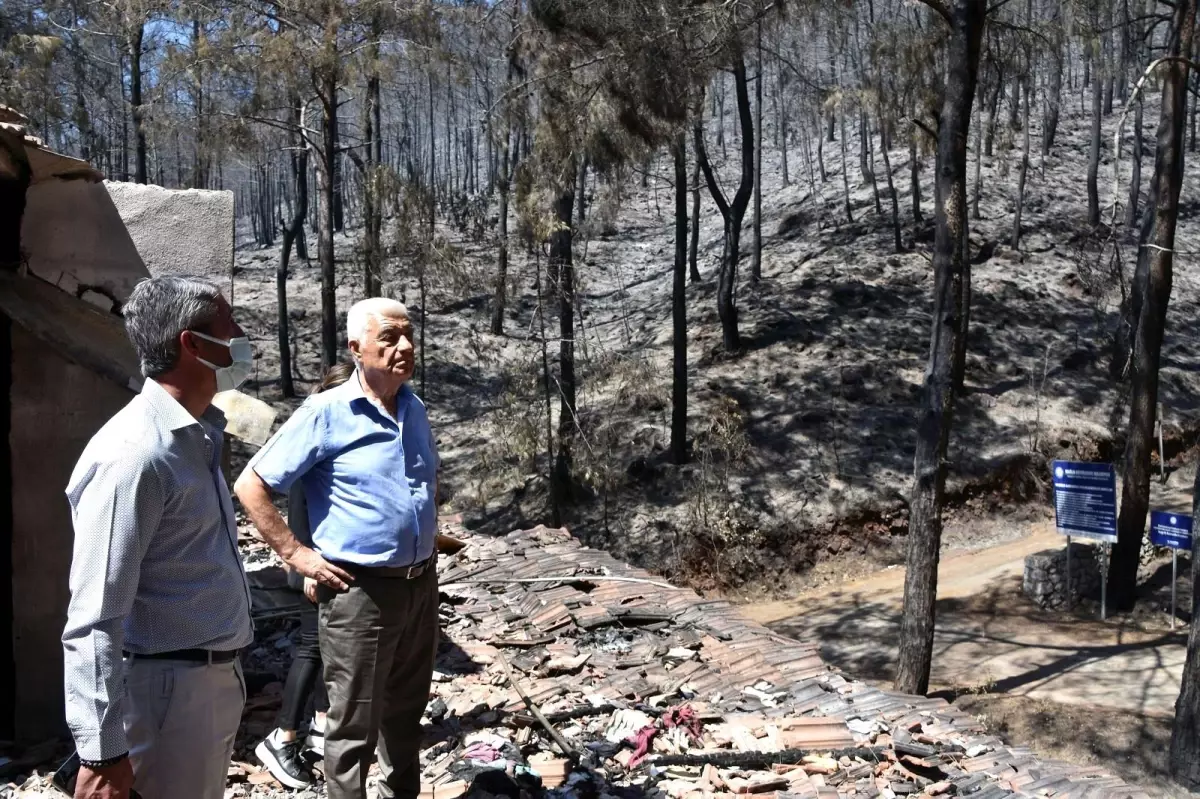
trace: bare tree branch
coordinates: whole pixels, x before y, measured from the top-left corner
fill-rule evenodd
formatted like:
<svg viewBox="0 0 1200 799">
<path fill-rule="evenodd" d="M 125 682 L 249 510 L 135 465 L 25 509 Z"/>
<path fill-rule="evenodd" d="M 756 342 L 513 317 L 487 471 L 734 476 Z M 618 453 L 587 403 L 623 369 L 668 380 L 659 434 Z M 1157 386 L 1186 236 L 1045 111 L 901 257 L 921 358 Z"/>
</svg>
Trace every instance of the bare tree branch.
<svg viewBox="0 0 1200 799">
<path fill-rule="evenodd" d="M 939 14 L 948 23 L 952 23 L 953 19 L 950 10 L 942 0 L 919 0 L 924 4 Z"/>
</svg>

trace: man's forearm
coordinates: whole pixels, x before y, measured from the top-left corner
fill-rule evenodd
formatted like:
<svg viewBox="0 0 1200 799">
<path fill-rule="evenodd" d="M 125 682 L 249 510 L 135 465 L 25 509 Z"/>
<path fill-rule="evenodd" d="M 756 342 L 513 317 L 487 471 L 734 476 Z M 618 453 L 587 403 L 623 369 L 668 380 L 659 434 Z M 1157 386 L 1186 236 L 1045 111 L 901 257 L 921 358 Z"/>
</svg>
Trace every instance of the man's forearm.
<svg viewBox="0 0 1200 799">
<path fill-rule="evenodd" d="M 64 671 L 66 694 L 66 718 L 81 757 L 90 761 L 115 757 L 128 751 L 123 722 L 124 682 L 124 668 L 121 655 L 121 621 L 113 619 L 91 624 L 83 623 L 76 627 L 69 627 L 64 638 Z"/>
<path fill-rule="evenodd" d="M 263 538 L 285 561 L 289 560 L 301 545 L 270 498 L 269 488 L 257 475 L 250 471 L 241 476 L 235 485 L 235 493 L 255 526 Z"/>
</svg>

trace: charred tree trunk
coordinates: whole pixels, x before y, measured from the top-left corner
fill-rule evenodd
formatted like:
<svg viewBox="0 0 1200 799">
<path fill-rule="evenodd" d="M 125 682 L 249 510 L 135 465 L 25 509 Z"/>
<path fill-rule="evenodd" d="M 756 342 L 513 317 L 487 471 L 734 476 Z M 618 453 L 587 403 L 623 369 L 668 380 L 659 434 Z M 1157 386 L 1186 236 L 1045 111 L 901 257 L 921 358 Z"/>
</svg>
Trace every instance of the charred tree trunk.
<svg viewBox="0 0 1200 799">
<path fill-rule="evenodd" d="M 1134 111 L 1134 117 L 1132 129 L 1133 135 L 1131 154 L 1131 176 L 1128 200 L 1124 222 L 1126 226 L 1132 229 L 1136 223 L 1139 211 L 1140 188 L 1144 148 L 1142 139 L 1143 131 L 1144 104 L 1140 92 Z"/>
<path fill-rule="evenodd" d="M 701 196 L 700 191 L 700 161 L 698 155 L 694 160 L 691 181 L 692 210 L 690 228 L 690 238 L 688 256 L 690 280 L 693 284 L 701 281 L 702 277 L 698 269 L 698 249 Z"/>
<path fill-rule="evenodd" d="M 975 173 L 971 204 L 971 219 L 976 220 L 981 220 L 980 207 L 980 201 L 982 189 L 982 159 L 983 155 L 981 147 L 982 137 L 982 120 L 980 120 L 975 136 Z"/>
<path fill-rule="evenodd" d="M 1150 464 L 1157 403 L 1161 349 L 1172 282 L 1173 259 L 1179 196 L 1182 187 L 1189 66 L 1186 61 L 1172 61 L 1162 67 L 1165 76 L 1151 197 L 1146 213 L 1151 216 L 1139 255 L 1135 292 L 1130 414 L 1124 457 L 1122 495 L 1118 525 L 1118 541 L 1113 547 L 1109 575 L 1109 602 L 1118 610 L 1131 610 L 1136 599 L 1138 567 L 1149 502 Z M 1192 52 L 1196 0 L 1181 0 L 1176 3 L 1169 51 L 1175 57 Z"/>
<path fill-rule="evenodd" d="M 428 113 L 429 156 L 427 195 L 429 227 L 429 234 L 431 238 L 435 235 L 437 210 L 436 168 L 435 103 L 435 91 L 432 66 L 427 71 Z"/>
<path fill-rule="evenodd" d="M 1003 84 L 1003 75 L 1001 70 L 997 67 L 997 73 L 989 104 L 987 125 L 984 131 L 984 155 L 990 158 L 993 156 L 995 131 L 999 108 L 1000 97 Z"/>
<path fill-rule="evenodd" d="M 932 657 L 936 594 L 946 470 L 946 453 L 954 411 L 953 364 L 956 343 L 962 334 L 961 321 L 965 267 L 962 243 L 966 225 L 966 151 L 982 34 L 987 10 L 986 0 L 955 0 L 945 3 L 950 32 L 947 48 L 948 61 L 939 130 L 936 227 L 933 257 L 935 280 L 932 334 L 914 466 L 914 483 L 911 496 L 904 608 L 901 624 L 896 690 L 909 694 L 925 694 L 928 688 Z"/>
<path fill-rule="evenodd" d="M 840 123 L 841 167 L 841 172 L 843 185 L 844 203 L 844 208 L 848 223 L 853 224 L 853 211 L 851 203 L 848 181 L 848 164 L 846 150 L 846 136 L 845 111 L 843 107 L 839 115 Z"/>
<path fill-rule="evenodd" d="M 514 157 L 512 151 L 513 123 L 507 103 L 518 66 L 517 60 L 516 37 L 517 23 L 513 17 L 511 43 L 509 47 L 505 85 L 505 107 L 503 115 L 503 135 L 500 158 L 501 163 L 498 178 L 499 198 L 498 221 L 498 255 L 497 272 L 491 320 L 491 333 L 498 336 L 503 334 L 504 316 L 506 307 L 507 279 L 509 255 L 509 199 L 512 187 Z M 430 118 L 432 123 L 432 109 Z"/>
<path fill-rule="evenodd" d="M 507 278 L 509 255 L 509 237 L 508 233 L 509 199 L 511 188 L 511 179 L 509 133 L 506 133 L 501 154 L 501 166 L 498 182 L 499 193 L 498 244 L 498 255 L 497 272 L 491 320 L 491 334 L 502 335 L 506 300 Z"/>
<path fill-rule="evenodd" d="M 914 222 L 920 225 L 923 221 L 923 215 L 921 209 L 921 192 L 919 176 L 920 168 L 920 162 L 918 158 L 918 138 L 921 134 L 917 126 L 911 125 L 909 148 L 910 156 L 910 177 L 912 201 L 912 211 Z"/>
<path fill-rule="evenodd" d="M 540 250 L 535 253 L 535 281 L 537 293 L 537 301 L 536 305 L 539 323 L 539 335 L 542 365 L 542 374 L 545 408 L 546 457 L 549 468 L 551 523 L 556 527 L 562 527 L 562 518 L 558 495 L 555 489 L 554 448 L 554 438 L 552 422 L 552 384 L 549 363 L 545 316 L 545 294 L 543 290 L 543 282 L 541 264 L 541 254 Z"/>
<path fill-rule="evenodd" d="M 491 331 L 493 335 L 503 335 L 504 317 L 506 308 L 507 278 L 509 259 L 509 200 L 511 192 L 512 178 L 511 158 L 509 140 L 507 134 L 502 148 L 501 167 L 498 183 L 499 190 L 498 247 L 497 271 L 491 320 Z"/>
<path fill-rule="evenodd" d="M 120 119 L 120 146 L 119 150 L 120 180 L 127 183 L 130 179 L 129 166 L 129 114 L 124 113 L 127 100 L 125 82 L 123 78 L 125 61 L 129 55 L 126 47 L 119 53 L 119 60 L 121 64 L 121 70 L 119 82 L 122 101 L 122 111 L 119 115 Z"/>
<path fill-rule="evenodd" d="M 827 180 L 827 174 L 824 163 L 823 154 L 823 149 L 824 139 L 821 134 L 820 125 L 820 119 L 818 115 L 817 124 L 817 128 L 815 137 L 817 146 L 816 148 L 817 154 L 818 167 L 821 183 L 824 184 Z"/>
<path fill-rule="evenodd" d="M 902 236 L 902 231 L 899 212 L 899 203 L 897 193 L 892 176 L 892 172 L 888 147 L 888 126 L 882 111 L 879 115 L 880 127 L 880 145 L 887 181 L 888 192 L 891 199 L 892 223 L 894 234 L 894 247 L 896 254 L 904 251 Z"/>
<path fill-rule="evenodd" d="M 1105 3 L 1105 17 L 1104 21 L 1106 32 L 1101 43 L 1105 68 L 1102 73 L 1104 88 L 1103 96 L 1104 115 L 1108 116 L 1112 114 L 1115 85 L 1113 46 L 1113 3 Z"/>
<path fill-rule="evenodd" d="M 143 81 L 142 56 L 145 26 L 143 21 L 139 19 L 131 24 L 129 44 L 130 72 L 130 101 L 135 143 L 134 181 L 142 185 L 148 183 L 147 152 L 147 140 L 145 122 L 145 112 L 143 96 Z"/>
<path fill-rule="evenodd" d="M 1009 118 L 1008 122 L 1010 130 L 1015 130 L 1019 124 L 1021 104 L 1021 92 L 1022 86 L 1020 74 L 1015 74 L 1012 79 L 1012 93 L 1009 108 Z"/>
<path fill-rule="evenodd" d="M 1088 222 L 1093 228 L 1100 225 L 1100 209 L 1098 191 L 1098 174 L 1100 158 L 1101 140 L 1102 92 L 1104 82 L 1097 73 L 1092 83 L 1092 115 L 1091 140 L 1087 180 L 1088 208 Z"/>
<path fill-rule="evenodd" d="M 88 110 L 87 99 L 90 92 L 87 86 L 87 58 L 79 41 L 72 43 L 72 60 L 74 83 L 75 106 L 73 118 L 78 133 L 80 159 L 87 161 L 92 161 L 95 136 Z M 80 0 L 76 0 L 72 7 L 77 18 L 80 13 L 77 4 Z"/>
<path fill-rule="evenodd" d="M 364 292 L 367 297 L 381 296 L 383 292 L 383 261 L 382 238 L 383 216 L 382 200 L 379 183 L 382 158 L 381 79 L 379 72 L 380 47 L 379 42 L 382 35 L 382 21 L 377 14 L 372 20 L 371 33 L 372 40 L 368 50 L 369 71 L 363 108 L 363 133 L 366 144 L 362 167 L 363 196 Z"/>
<path fill-rule="evenodd" d="M 1129 77 L 1129 60 L 1132 38 L 1132 32 L 1129 0 L 1121 0 L 1122 23 L 1119 30 L 1120 42 L 1120 60 L 1118 74 L 1118 96 L 1123 103 L 1128 100 Z"/>
<path fill-rule="evenodd" d="M 575 300 L 572 245 L 573 241 L 572 218 L 575 201 L 574 194 L 575 169 L 573 165 L 566 173 L 569 187 L 561 192 L 554 203 L 556 230 L 550 235 L 549 272 L 557 292 L 559 305 L 559 370 L 558 391 L 559 395 L 558 444 L 553 473 L 553 488 L 560 506 L 572 500 L 572 449 L 576 434 L 576 383 L 574 363 L 574 308 Z"/>
<path fill-rule="evenodd" d="M 321 321 L 322 367 L 324 371 L 337 362 L 339 351 L 336 299 L 336 268 L 334 244 L 335 218 L 335 171 L 337 139 L 336 129 L 337 105 L 337 73 L 331 67 L 320 74 L 322 114 L 322 150 L 318 153 L 319 167 L 317 171 L 319 196 L 318 225 L 318 258 L 321 270 Z"/>
<path fill-rule="evenodd" d="M 1019 251 L 1020 247 L 1023 204 L 1025 197 L 1025 188 L 1030 159 L 1031 138 L 1030 133 L 1030 110 L 1032 93 L 1027 89 L 1023 116 L 1024 140 L 1022 158 L 1019 170 L 1017 191 L 1015 201 L 1015 211 L 1011 242 L 1011 249 Z"/>
<path fill-rule="evenodd" d="M 737 53 L 733 68 L 741 133 L 741 180 L 732 202 L 727 201 L 718 184 L 706 152 L 702 127 L 697 123 L 694 130 L 698 158 L 710 192 L 723 217 L 725 247 L 718 282 L 717 298 L 718 314 L 721 321 L 723 346 L 726 352 L 736 352 L 740 347 L 740 339 L 735 295 L 741 228 L 753 191 L 754 179 L 754 128 L 743 54 Z"/>
<path fill-rule="evenodd" d="M 675 181 L 675 244 L 672 301 L 673 342 L 672 399 L 672 413 L 670 447 L 673 464 L 684 464 L 687 460 L 687 343 L 686 294 L 688 242 L 686 144 L 684 134 L 679 132 L 674 143 L 673 150 Z"/>
<path fill-rule="evenodd" d="M 761 280 L 762 270 L 762 166 L 763 134 L 762 94 L 763 80 L 762 37 L 761 21 L 757 26 L 756 70 L 755 83 L 754 116 L 753 197 L 754 213 L 751 271 L 750 278 L 752 283 L 757 283 Z"/>
<path fill-rule="evenodd" d="M 589 160 L 586 153 L 580 160 L 577 172 L 576 205 L 577 226 L 581 226 L 585 223 L 586 205 L 586 195 L 587 173 L 589 165 Z"/>
<path fill-rule="evenodd" d="M 717 101 L 715 118 L 717 119 L 717 143 L 721 147 L 722 159 L 725 161 L 728 157 L 725 135 L 725 116 L 726 82 L 723 74 L 718 74 L 716 91 L 713 99 Z"/>
<path fill-rule="evenodd" d="M 778 112 L 776 116 L 777 129 L 776 136 L 779 142 L 781 161 L 781 177 L 784 188 L 790 186 L 789 163 L 788 153 L 789 143 L 788 109 L 786 96 L 784 90 L 783 69 L 776 67 L 776 94 L 778 106 Z"/>
<path fill-rule="evenodd" d="M 334 231 L 339 232 L 345 232 L 345 207 L 343 161 L 341 154 L 336 152 L 332 162 L 333 174 L 333 207 Z M 339 120 L 336 111 L 331 120 L 333 132 L 333 140 L 336 146 L 340 139 Z"/>
<path fill-rule="evenodd" d="M 296 188 L 296 197 L 290 222 L 283 230 L 281 252 L 276 277 L 277 299 L 277 328 L 281 393 L 284 398 L 293 398 L 295 394 L 292 370 L 290 340 L 290 321 L 288 309 L 287 286 L 291 253 L 294 243 L 301 239 L 308 201 L 308 190 L 307 173 L 309 152 L 298 146 L 291 155 L 292 170 Z M 292 97 L 293 118 L 298 131 L 303 125 L 302 116 L 299 97 Z"/>
<path fill-rule="evenodd" d="M 1049 88 L 1046 93 L 1046 99 L 1042 141 L 1042 156 L 1049 155 L 1054 144 L 1059 122 L 1062 92 L 1062 74 L 1063 64 L 1061 43 L 1056 41 L 1056 46 L 1051 54 L 1052 62 L 1049 72 Z"/>
</svg>

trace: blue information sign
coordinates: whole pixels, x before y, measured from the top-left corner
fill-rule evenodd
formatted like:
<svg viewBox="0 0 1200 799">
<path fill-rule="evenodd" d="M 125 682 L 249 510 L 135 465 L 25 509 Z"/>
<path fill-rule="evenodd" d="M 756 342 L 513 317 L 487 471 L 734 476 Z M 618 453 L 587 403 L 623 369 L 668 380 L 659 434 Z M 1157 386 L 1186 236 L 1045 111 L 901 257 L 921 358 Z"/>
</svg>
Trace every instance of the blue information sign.
<svg viewBox="0 0 1200 799">
<path fill-rule="evenodd" d="M 1117 516 L 1115 470 L 1111 464 L 1062 461 L 1053 461 L 1052 468 L 1057 526 L 1059 532 L 1066 535 L 1090 538 L 1110 542 L 1117 541 Z"/>
<path fill-rule="evenodd" d="M 1192 534 L 1193 522 L 1192 517 L 1186 515 L 1153 510 L 1150 517 L 1150 539 L 1152 544 L 1176 549 L 1188 550 L 1192 548 Z"/>
</svg>

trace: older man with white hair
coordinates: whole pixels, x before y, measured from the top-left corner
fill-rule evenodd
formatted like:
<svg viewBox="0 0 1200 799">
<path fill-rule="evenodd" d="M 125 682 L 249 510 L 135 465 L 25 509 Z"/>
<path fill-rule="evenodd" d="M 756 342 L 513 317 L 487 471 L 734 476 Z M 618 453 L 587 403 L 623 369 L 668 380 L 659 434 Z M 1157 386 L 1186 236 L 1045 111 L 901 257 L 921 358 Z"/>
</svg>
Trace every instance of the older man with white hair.
<svg viewBox="0 0 1200 799">
<path fill-rule="evenodd" d="M 429 695 L 438 637 L 438 593 L 435 564 L 437 451 L 424 405 L 407 385 L 415 369 L 412 325 L 405 307 L 392 299 L 374 298 L 355 303 L 348 315 L 348 339 L 357 372 L 343 385 L 309 398 L 246 467 L 235 486 L 235 492 L 263 536 L 286 562 L 310 562 L 319 555 L 323 565 L 309 570 L 318 582 L 320 646 L 330 704 L 325 735 L 325 770 L 329 799 L 365 799 L 368 768 L 377 746 L 382 774 L 379 796 L 415 799 L 420 792 L 420 720 Z M 271 491 L 285 492 L 298 480 L 303 484 L 315 554 L 299 543 L 271 501 Z"/>
</svg>

